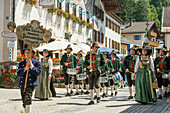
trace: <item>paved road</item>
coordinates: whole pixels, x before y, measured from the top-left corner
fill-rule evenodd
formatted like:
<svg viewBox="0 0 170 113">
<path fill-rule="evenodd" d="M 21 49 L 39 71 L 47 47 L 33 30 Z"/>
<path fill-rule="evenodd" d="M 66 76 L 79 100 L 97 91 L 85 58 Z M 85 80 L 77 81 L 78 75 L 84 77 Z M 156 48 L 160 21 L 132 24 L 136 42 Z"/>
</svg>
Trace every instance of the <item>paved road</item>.
<svg viewBox="0 0 170 113">
<path fill-rule="evenodd" d="M 152 113 L 150 112 L 157 113 L 162 113 L 167 112 L 165 113 L 170 113 L 170 108 L 165 100 L 166 99 L 161 100 L 154 104 L 146 105 L 141 105 L 134 101 L 135 100 L 130 100 L 130 101 L 127 99 L 129 94 L 128 93 L 128 88 L 121 89 L 117 90 L 120 91 L 116 97 L 102 98 L 101 102 L 98 104 L 92 105 L 90 106 L 86 104 L 90 101 L 90 96 L 88 95 L 82 95 L 69 97 L 65 97 L 64 95 L 65 89 L 61 88 L 56 88 L 57 96 L 57 97 L 50 99 L 52 100 L 44 101 L 40 101 L 36 99 L 33 98 L 33 102 L 32 111 L 34 113 L 120 113 L 118 112 L 125 113 L 138 113 L 136 112 L 143 113 Z M 22 110 L 23 112 L 22 103 L 20 99 L 20 93 L 19 89 L 6 89 L 0 88 L 0 113 L 20 113 Z"/>
</svg>

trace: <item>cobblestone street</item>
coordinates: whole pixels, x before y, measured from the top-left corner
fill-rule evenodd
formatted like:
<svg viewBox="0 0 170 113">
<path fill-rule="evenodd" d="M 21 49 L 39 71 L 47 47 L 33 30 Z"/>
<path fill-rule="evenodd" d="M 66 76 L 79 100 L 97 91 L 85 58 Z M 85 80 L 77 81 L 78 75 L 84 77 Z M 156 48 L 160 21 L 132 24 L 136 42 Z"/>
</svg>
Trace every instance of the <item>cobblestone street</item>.
<svg viewBox="0 0 170 113">
<path fill-rule="evenodd" d="M 118 94 L 116 97 L 102 98 L 101 97 L 101 101 L 99 104 L 91 105 L 92 106 L 87 105 L 90 99 L 90 95 L 83 95 L 67 97 L 64 96 L 65 89 L 61 88 L 56 88 L 57 96 L 57 97 L 50 99 L 52 100 L 44 101 L 40 101 L 36 99 L 33 98 L 33 102 L 32 111 L 34 113 L 95 113 L 116 113 L 120 112 L 125 113 L 132 113 L 132 112 L 136 113 L 138 112 L 143 113 L 141 112 L 148 113 L 152 112 L 157 113 L 170 113 L 170 109 L 165 99 L 161 100 L 154 104 L 146 105 L 141 105 L 134 101 L 135 100 L 130 100 L 130 101 L 127 99 L 129 94 L 128 93 L 128 88 L 120 89 Z M 20 99 L 20 93 L 19 89 L 5 89 L 1 88 L 0 91 L 0 112 L 3 113 L 19 113 L 22 111 L 24 111 L 22 107 L 22 103 Z"/>
</svg>

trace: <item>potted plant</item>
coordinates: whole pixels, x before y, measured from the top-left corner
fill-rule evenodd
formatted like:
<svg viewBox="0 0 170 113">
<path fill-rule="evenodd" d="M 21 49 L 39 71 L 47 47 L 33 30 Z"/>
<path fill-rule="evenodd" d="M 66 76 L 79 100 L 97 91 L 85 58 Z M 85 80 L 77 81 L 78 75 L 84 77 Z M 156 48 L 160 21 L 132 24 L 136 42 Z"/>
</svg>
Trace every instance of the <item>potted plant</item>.
<svg viewBox="0 0 170 113">
<path fill-rule="evenodd" d="M 50 9 L 48 9 L 48 12 L 53 14 L 57 12 L 58 10 L 58 8 L 54 6 L 50 6 Z"/>
<path fill-rule="evenodd" d="M 88 23 L 87 26 L 88 29 L 93 29 L 94 27 L 92 23 Z"/>
<path fill-rule="evenodd" d="M 30 3 L 32 5 L 37 6 L 38 0 L 31 0 Z"/>
<path fill-rule="evenodd" d="M 81 20 L 81 25 L 82 23 L 83 27 L 85 27 L 87 23 L 86 22 L 85 20 Z"/>
<path fill-rule="evenodd" d="M 80 18 L 79 17 L 75 17 L 76 20 L 79 25 L 81 22 Z"/>
<path fill-rule="evenodd" d="M 53 59 L 53 64 L 56 65 L 60 64 L 60 62 L 59 58 L 53 58 L 52 61 Z"/>
<path fill-rule="evenodd" d="M 63 10 L 59 9 L 57 12 L 57 13 L 60 17 L 64 12 Z"/>
</svg>

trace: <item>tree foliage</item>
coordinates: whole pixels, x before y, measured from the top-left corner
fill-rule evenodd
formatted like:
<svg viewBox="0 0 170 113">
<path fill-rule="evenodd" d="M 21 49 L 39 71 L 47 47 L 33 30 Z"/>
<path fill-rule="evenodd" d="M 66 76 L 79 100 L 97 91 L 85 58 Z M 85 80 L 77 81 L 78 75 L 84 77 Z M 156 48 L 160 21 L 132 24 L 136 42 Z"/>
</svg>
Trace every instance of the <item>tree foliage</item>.
<svg viewBox="0 0 170 113">
<path fill-rule="evenodd" d="M 136 19 L 136 21 L 155 21 L 157 26 L 158 26 L 159 30 L 161 28 L 162 14 L 163 7 L 170 7 L 170 0 L 120 0 L 120 4 L 122 8 L 122 13 L 118 13 L 118 16 L 121 18 L 127 23 L 130 21 L 130 17 L 132 19 Z"/>
</svg>

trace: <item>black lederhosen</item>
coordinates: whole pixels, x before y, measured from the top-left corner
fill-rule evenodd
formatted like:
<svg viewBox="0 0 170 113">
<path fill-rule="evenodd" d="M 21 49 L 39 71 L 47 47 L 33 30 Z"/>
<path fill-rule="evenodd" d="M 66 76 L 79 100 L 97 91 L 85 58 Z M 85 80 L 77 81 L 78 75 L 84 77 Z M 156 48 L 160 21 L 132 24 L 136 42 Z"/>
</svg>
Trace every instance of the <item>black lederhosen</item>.
<svg viewBox="0 0 170 113">
<path fill-rule="evenodd" d="M 25 92 L 24 93 L 24 89 L 19 90 L 21 91 L 21 95 L 24 109 L 26 106 L 27 105 L 31 105 L 32 103 L 32 94 L 35 88 L 34 86 L 31 86 L 27 87 Z"/>
<path fill-rule="evenodd" d="M 89 78 L 89 87 L 90 89 L 94 89 L 94 87 L 98 89 L 100 86 L 100 82 L 99 77 L 100 79 L 100 75 L 99 71 L 92 71 L 91 73 L 90 71 Z"/>
<path fill-rule="evenodd" d="M 158 73 L 157 78 L 158 84 L 158 88 L 161 88 L 163 84 L 164 87 L 167 87 L 169 82 L 169 79 L 164 79 L 162 78 L 162 74 L 160 73 Z"/>
<path fill-rule="evenodd" d="M 109 87 L 109 82 L 108 84 L 109 81 L 105 83 L 100 83 L 102 88 L 103 87 L 105 87 L 103 86 Z M 102 75 L 105 76 L 107 75 Z"/>
<path fill-rule="evenodd" d="M 65 85 L 71 84 L 71 80 L 72 78 L 69 74 L 65 73 L 64 74 L 64 79 Z"/>
<path fill-rule="evenodd" d="M 135 87 L 135 80 L 132 80 L 132 74 L 130 73 L 126 73 L 128 85 L 130 87 L 132 87 L 132 83 Z"/>
<path fill-rule="evenodd" d="M 123 81 L 125 81 L 125 73 L 124 72 L 120 72 L 121 76 L 123 77 Z"/>
</svg>

